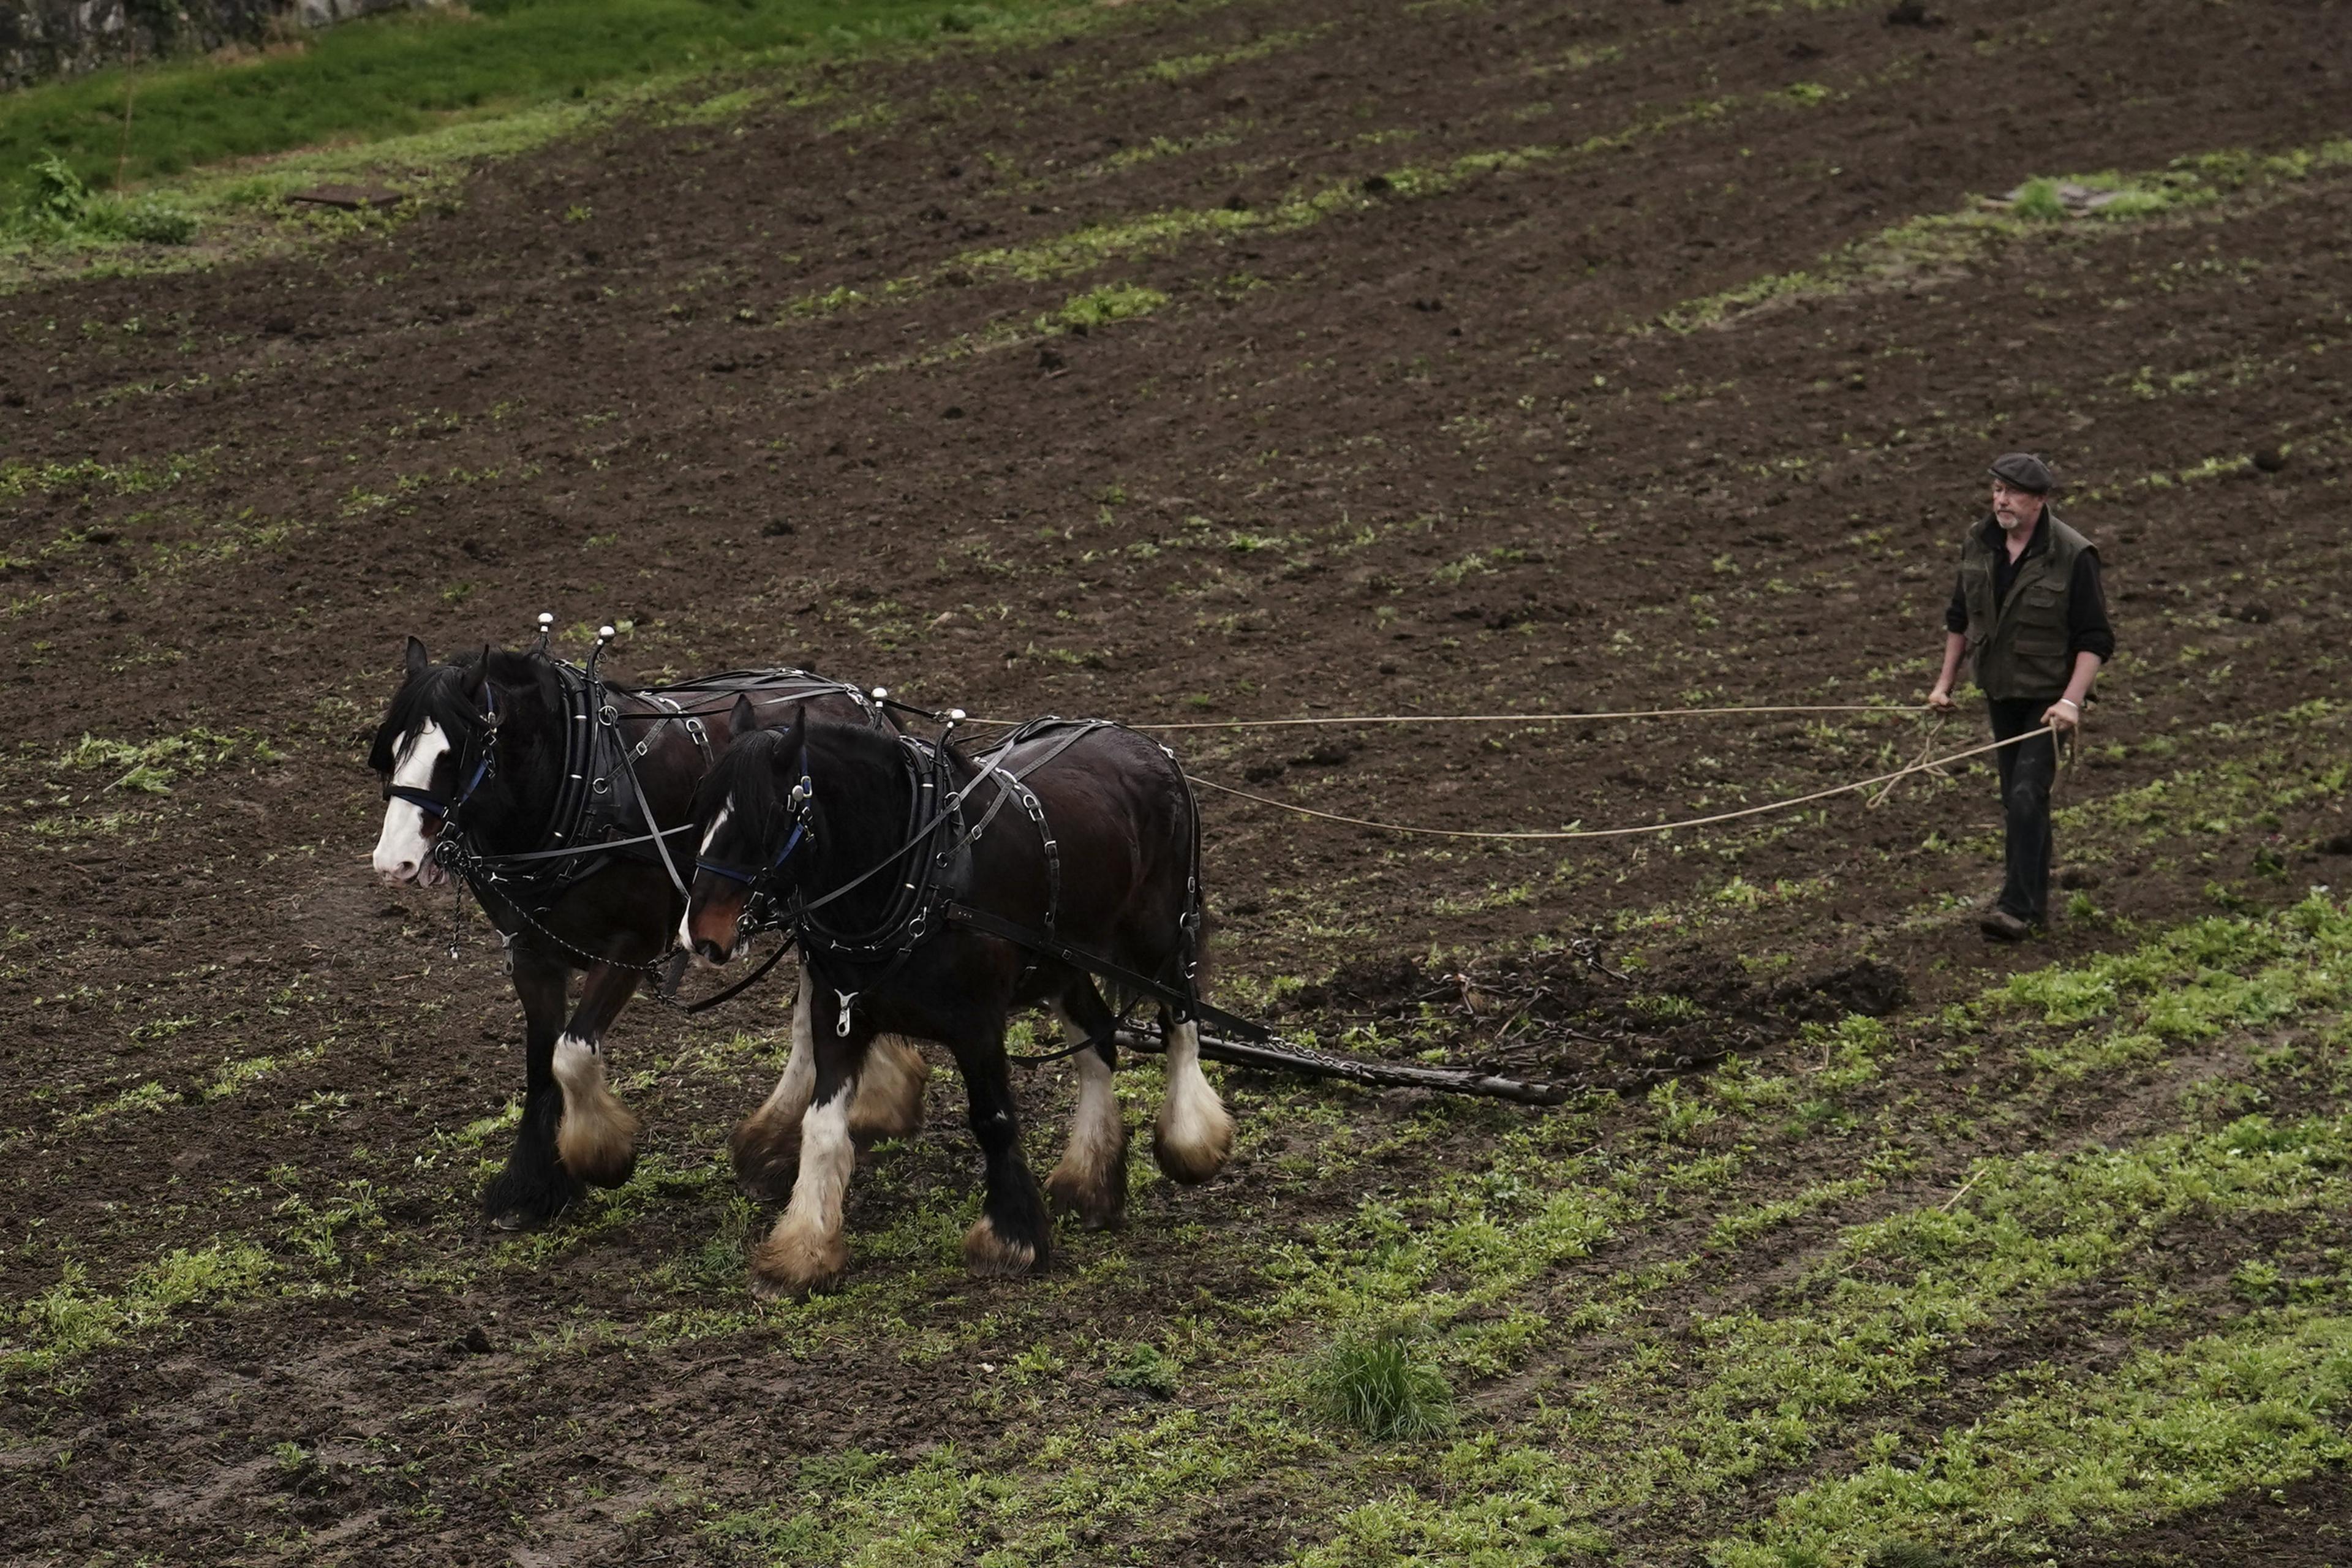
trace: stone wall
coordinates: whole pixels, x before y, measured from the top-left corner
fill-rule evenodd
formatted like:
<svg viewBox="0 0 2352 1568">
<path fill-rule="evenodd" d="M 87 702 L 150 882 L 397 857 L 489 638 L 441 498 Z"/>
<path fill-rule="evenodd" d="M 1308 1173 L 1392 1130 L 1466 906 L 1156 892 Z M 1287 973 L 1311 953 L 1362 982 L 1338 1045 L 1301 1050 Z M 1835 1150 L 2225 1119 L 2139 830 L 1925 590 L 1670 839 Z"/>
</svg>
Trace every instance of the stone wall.
<svg viewBox="0 0 2352 1568">
<path fill-rule="evenodd" d="M 0 0 L 0 91 L 54 78 L 74 75 L 136 58 L 144 62 L 173 54 L 215 49 L 229 44 L 252 44 L 378 11 L 404 7 L 413 0 Z"/>
</svg>

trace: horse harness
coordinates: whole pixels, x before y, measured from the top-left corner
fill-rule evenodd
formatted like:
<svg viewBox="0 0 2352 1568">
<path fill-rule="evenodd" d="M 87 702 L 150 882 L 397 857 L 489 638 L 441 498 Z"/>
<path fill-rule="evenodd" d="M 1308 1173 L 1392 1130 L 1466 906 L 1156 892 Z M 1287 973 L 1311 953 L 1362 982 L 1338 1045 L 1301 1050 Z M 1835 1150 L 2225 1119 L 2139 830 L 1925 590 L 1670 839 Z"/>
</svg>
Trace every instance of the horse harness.
<svg viewBox="0 0 2352 1568">
<path fill-rule="evenodd" d="M 491 686 L 483 686 L 484 725 L 466 746 L 480 748 L 465 785 L 448 802 L 412 786 L 386 785 L 386 799 L 404 799 L 443 823 L 433 851 L 437 861 L 464 881 L 488 910 L 493 892 L 541 936 L 591 964 L 614 964 L 617 961 L 579 948 L 549 930 L 543 921 L 560 898 L 619 858 L 661 862 L 681 900 L 689 898 L 690 857 L 683 873 L 667 841 L 693 830 L 690 823 L 660 829 L 635 767 L 660 740 L 666 726 L 676 724 L 695 746 L 706 773 L 716 757 L 704 719 L 711 710 L 688 707 L 678 697 L 756 690 L 759 700 L 787 703 L 833 695 L 850 700 L 876 725 L 885 721 L 864 690 L 799 668 L 730 671 L 672 686 L 629 693 L 655 705 L 653 712 L 623 713 L 608 684 L 592 668 L 551 659 L 564 695 L 564 755 L 555 799 L 540 846 L 526 851 L 489 854 L 474 847 L 462 822 L 463 806 L 497 770 L 501 718 Z M 621 735 L 623 722 L 653 721 L 633 745 Z M 620 964 L 658 973 L 659 960 L 645 965 Z M 464 778 L 468 758 L 462 752 L 457 772 Z"/>
<path fill-rule="evenodd" d="M 847 1036 L 856 997 L 888 980 L 925 941 L 947 924 L 962 925 L 1016 945 L 1029 955 L 1015 988 L 1034 973 L 1041 957 L 1053 957 L 1097 978 L 1110 980 L 1134 998 L 1109 1028 L 1056 1051 L 1011 1059 L 1024 1063 L 1049 1062 L 1093 1047 L 1105 1052 L 1137 1005 L 1147 996 L 1167 1004 L 1178 1024 L 1202 1017 L 1247 1038 L 1266 1036 L 1265 1028 L 1202 1003 L 1195 985 L 1202 926 L 1199 816 L 1188 779 L 1183 781 L 1192 825 L 1192 865 L 1188 868 L 1182 984 L 1171 986 L 1060 940 L 1057 928 L 1062 880 L 1059 846 L 1044 805 L 1026 780 L 1091 733 L 1123 727 L 1103 720 L 1068 720 L 1049 716 L 1024 723 L 975 758 L 981 768 L 961 789 L 954 788 L 947 735 L 938 742 L 900 736 L 914 785 L 906 843 L 867 871 L 813 900 L 798 890 L 780 899 L 775 889 L 779 872 L 799 847 L 822 834 L 822 811 L 803 754 L 800 777 L 787 796 L 793 824 L 782 847 L 765 867 L 742 867 L 703 859 L 697 868 L 748 886 L 751 894 L 738 922 L 743 931 L 785 929 L 811 965 L 835 971 L 873 970 L 854 990 L 836 987 L 835 1034 Z M 1039 837 L 1048 885 L 1042 931 L 1034 931 L 975 907 L 961 898 L 974 846 L 1010 800 L 1018 802 Z M 826 926 L 816 912 L 903 860 L 907 867 L 880 920 L 866 931 L 850 935 Z M 1066 731 L 1055 744 L 1016 772 L 1005 763 L 1013 748 L 1055 729 Z M 968 827 L 966 807 L 974 790 L 990 779 L 998 784 L 996 797 Z"/>
</svg>

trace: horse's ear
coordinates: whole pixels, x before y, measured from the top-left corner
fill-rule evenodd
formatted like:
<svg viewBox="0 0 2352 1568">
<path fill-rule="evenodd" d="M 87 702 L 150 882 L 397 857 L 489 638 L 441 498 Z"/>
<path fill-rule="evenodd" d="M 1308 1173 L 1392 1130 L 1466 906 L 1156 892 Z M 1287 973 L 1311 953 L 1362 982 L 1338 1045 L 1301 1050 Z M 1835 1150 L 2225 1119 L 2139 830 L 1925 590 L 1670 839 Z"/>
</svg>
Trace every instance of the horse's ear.
<svg viewBox="0 0 2352 1568">
<path fill-rule="evenodd" d="M 429 658 L 425 645 L 417 637 L 411 634 L 406 639 L 404 656 L 404 676 L 412 679 L 423 672 L 429 665 Z"/>
<path fill-rule="evenodd" d="M 729 729 L 730 736 L 739 738 L 759 728 L 757 708 L 748 692 L 739 692 L 730 715 Z"/>
<path fill-rule="evenodd" d="M 490 664 L 494 649 L 491 645 L 485 643 L 467 685 L 467 696 L 478 704 L 488 683 Z"/>
</svg>

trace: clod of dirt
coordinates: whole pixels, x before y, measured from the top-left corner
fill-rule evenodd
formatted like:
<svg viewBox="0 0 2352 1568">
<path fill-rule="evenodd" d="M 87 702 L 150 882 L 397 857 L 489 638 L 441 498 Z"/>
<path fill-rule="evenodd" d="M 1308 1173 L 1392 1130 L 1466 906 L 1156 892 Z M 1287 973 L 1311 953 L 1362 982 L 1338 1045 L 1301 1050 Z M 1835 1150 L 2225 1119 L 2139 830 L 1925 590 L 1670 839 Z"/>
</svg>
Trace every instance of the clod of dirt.
<svg viewBox="0 0 2352 1568">
<path fill-rule="evenodd" d="M 1064 355 L 1049 345 L 1040 347 L 1037 361 L 1040 369 L 1049 374 L 1060 372 L 1066 368 L 1066 363 Z"/>
<path fill-rule="evenodd" d="M 2258 602 L 2250 602 L 2231 609 L 2230 613 L 2233 618 L 2245 623 L 2258 625 L 2268 624 L 2273 618 L 2273 612 L 2268 606 Z"/>
<path fill-rule="evenodd" d="M 1798 981 L 1775 992 L 1772 1004 L 1798 1016 L 1813 1015 L 1824 1021 L 1851 1012 L 1876 1018 L 1892 1015 L 1910 1000 L 1910 989 L 1905 973 L 1894 965 L 1874 959 L 1865 958 Z"/>
<path fill-rule="evenodd" d="M 469 1354 L 489 1354 L 493 1346 L 485 1330 L 478 1324 L 470 1327 L 464 1335 L 452 1342 L 449 1348 L 453 1351 Z"/>
<path fill-rule="evenodd" d="M 291 335 L 296 330 L 296 323 L 290 316 L 274 315 L 264 320 L 263 331 L 272 335 Z"/>
<path fill-rule="evenodd" d="M 954 420 L 965 418 L 965 410 L 960 405 L 951 405 L 944 410 L 941 416 L 942 419 Z"/>
<path fill-rule="evenodd" d="M 2067 867 L 2058 872 L 2054 880 L 2061 889 L 2069 890 L 2095 889 L 2101 885 L 2102 879 L 2097 872 L 2087 868 Z"/>
<path fill-rule="evenodd" d="M 1311 1012 L 1329 1009 L 1384 1011 L 1445 993 L 1451 988 L 1428 974 L 1409 956 L 1392 955 L 1342 963 L 1325 983 L 1306 986 L 1293 998 L 1298 1010 Z"/>
<path fill-rule="evenodd" d="M 945 274 L 942 279 L 943 283 L 951 288 L 963 288 L 971 286 L 972 279 L 970 274 L 961 269 L 954 269 Z"/>
<path fill-rule="evenodd" d="M 1245 212 L 1250 210 L 1250 204 L 1244 196 L 1237 193 L 1228 196 L 1223 205 L 1225 210 L 1235 212 Z"/>
<path fill-rule="evenodd" d="M 1343 765 L 1353 758 L 1360 750 L 1359 742 L 1345 739 L 1329 739 L 1318 743 L 1314 748 L 1292 760 L 1295 765 L 1326 767 Z"/>
<path fill-rule="evenodd" d="M 1901 0 L 1885 14 L 1885 26 L 1893 26 L 1938 27 L 1946 25 L 1946 18 L 1930 12 L 1920 0 Z"/>
<path fill-rule="evenodd" d="M 2352 831 L 2336 835 L 2319 843 L 2316 847 L 2320 853 L 2334 856 L 2344 856 L 2352 855 Z"/>
<path fill-rule="evenodd" d="M 1360 183 L 1360 188 L 1364 194 L 1373 195 L 1388 194 L 1393 189 L 1392 182 L 1382 174 L 1372 174 L 1364 178 Z"/>
<path fill-rule="evenodd" d="M 761 532 L 762 536 L 772 538 L 791 536 L 796 532 L 795 525 L 788 521 L 777 519 L 767 521 L 761 526 Z"/>
<path fill-rule="evenodd" d="M 1286 771 L 1286 763 L 1276 761 L 1268 761 L 1253 764 L 1244 769 L 1243 776 L 1247 783 L 1263 784 L 1277 778 Z"/>
<path fill-rule="evenodd" d="M 2284 469 L 2287 463 L 2288 456 L 2284 448 L 2274 447 L 2257 450 L 2252 454 L 2251 459 L 2254 468 L 2264 473 L 2275 473 Z"/>
</svg>

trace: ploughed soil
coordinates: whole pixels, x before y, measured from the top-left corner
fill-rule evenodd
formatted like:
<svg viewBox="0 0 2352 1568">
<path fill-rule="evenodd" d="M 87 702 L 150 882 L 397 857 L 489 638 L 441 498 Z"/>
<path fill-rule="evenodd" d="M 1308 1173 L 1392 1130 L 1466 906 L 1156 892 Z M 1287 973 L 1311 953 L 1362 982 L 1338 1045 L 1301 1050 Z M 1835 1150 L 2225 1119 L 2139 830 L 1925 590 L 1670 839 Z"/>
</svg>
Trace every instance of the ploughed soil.
<svg viewBox="0 0 2352 1568">
<path fill-rule="evenodd" d="M 1131 7 L 1026 41 L 834 69 L 724 113 L 636 119 L 477 175 L 387 230 L 194 273 L 60 283 L 0 299 L 0 578 L 9 718 L 0 812 L 0 1246 L 19 1345 L 94 1302 L 132 1303 L 100 1342 L 0 1384 L 0 1557 L 17 1562 L 684 1562 L 723 1550 L 706 1528 L 828 1457 L 985 1451 L 1031 1414 L 973 1391 L 1034 1342 L 1151 1337 L 1180 1310 L 1265 1296 L 1265 1251 L 1480 1148 L 1534 1110 L 1431 1116 L 1423 1096 L 1338 1092 L 1360 1147 L 1418 1130 L 1351 1174 L 1288 1180 L 1326 1135 L 1286 1081 L 1226 1076 L 1243 1136 L 1229 1173 L 1193 1192 L 1139 1176 L 1126 1232 L 1069 1239 L 1048 1282 L 928 1285 L 888 1310 L 682 1331 L 678 1314 L 740 1312 L 741 1209 L 709 1162 L 776 1068 L 782 987 L 694 1022 L 635 1009 L 611 1040 L 653 1174 L 538 1237 L 496 1238 L 472 1206 L 520 1074 L 520 1019 L 478 914 L 449 960 L 450 900 L 373 879 L 379 796 L 362 758 L 410 633 L 446 653 L 622 621 L 607 668 L 635 680 L 789 662 L 994 719 L 1089 712 L 1142 723 L 1362 713 L 1472 714 L 1917 701 L 1990 457 L 2027 447 L 2057 463 L 2068 517 L 2098 542 L 2122 648 L 2061 802 L 2155 801 L 2061 837 L 2069 910 L 2024 950 L 1988 947 L 1969 917 L 1999 882 L 1993 781 L 1983 759 L 1894 792 L 1666 837 L 1536 843 L 1402 837 L 1203 795 L 1221 994 L 1295 1030 L 1381 1052 L 1418 1024 L 1454 1058 L 1630 1094 L 1739 1052 L 1780 1060 L 1845 1013 L 1917 1019 L 2008 974 L 2352 875 L 2336 731 L 2265 719 L 2342 692 L 2352 619 L 2346 520 L 2352 173 L 2325 165 L 2128 225 L 2083 219 L 1910 258 L 1842 290 L 1783 290 L 1687 333 L 1657 324 L 1675 306 L 1803 270 L 1915 216 L 1960 213 L 2032 175 L 2147 170 L 2221 148 L 2284 154 L 2344 135 L 2352 12 L 2306 4 L 1945 2 L 1930 8 L 1290 3 Z M 1843 714 L 1170 733 L 1202 777 L 1339 815 L 1462 829 L 1628 826 L 1811 793 L 1983 739 L 1975 711 L 1941 728 Z M 2331 1476 L 2085 1546 L 2081 1563 L 2333 1562 L 2347 1492 Z M 1281 1562 L 1330 1528 L 1269 1481 L 1213 1524 L 1174 1511 L 1095 1532 L 1103 1561 Z M 945 1070 L 923 1135 L 866 1162 L 850 1198 L 851 1243 L 943 1204 L 947 1258 L 976 1163 Z M 1937 1152 L 1933 1176 L 2016 1139 L 2130 1135 L 2134 1109 L 2085 1088 Z M 173 1250 L 247 1246 L 268 1283 L 154 1306 Z M 1135 1394 L 1079 1376 L 1052 1393 L 1061 1428 L 1122 1420 Z M 1052 1069 L 1022 1078 L 1038 1160 L 1069 1091 Z M 1627 1560 L 1679 1562 L 1699 1541 L 1653 1520 Z M 2231 796 L 2230 766 L 2301 785 L 2275 801 Z"/>
</svg>

